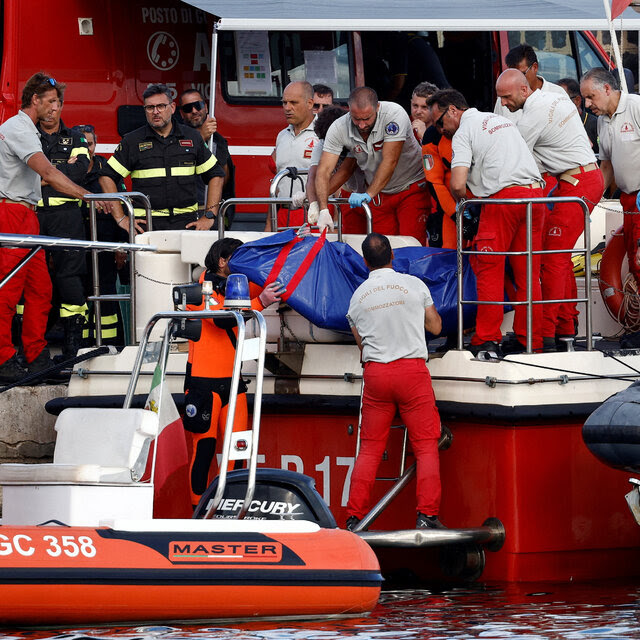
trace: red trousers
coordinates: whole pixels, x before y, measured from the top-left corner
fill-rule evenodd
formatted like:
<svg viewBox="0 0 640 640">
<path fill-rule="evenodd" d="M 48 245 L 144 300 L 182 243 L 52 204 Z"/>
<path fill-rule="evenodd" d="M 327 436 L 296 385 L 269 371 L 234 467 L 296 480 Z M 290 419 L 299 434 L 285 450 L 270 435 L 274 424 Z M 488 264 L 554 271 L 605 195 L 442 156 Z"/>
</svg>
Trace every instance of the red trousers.
<svg viewBox="0 0 640 640">
<path fill-rule="evenodd" d="M 623 231 L 629 266 L 629 270 L 634 276 L 637 282 L 640 286 L 640 268 L 636 262 L 636 254 L 640 237 L 640 214 L 636 205 L 636 199 L 638 192 L 634 192 L 629 194 L 623 192 L 620 196 L 620 201 L 624 212 L 623 225 Z"/>
<path fill-rule="evenodd" d="M 471 255 L 471 264 L 476 277 L 478 301 L 501 301 L 505 299 L 505 256 L 492 255 L 496 251 L 526 251 L 526 205 L 498 205 L 483 205 L 477 234 L 474 240 L 475 250 L 485 252 L 480 255 Z M 502 338 L 500 327 L 503 319 L 503 305 L 478 305 L 476 320 L 476 330 L 471 344 L 478 345 L 488 341 L 500 342 Z M 515 282 L 516 301 L 526 301 L 526 286 L 527 278 L 526 255 L 508 256 Z M 542 245 L 542 233 L 545 205 L 535 203 L 532 207 L 532 250 L 540 250 Z M 496 199 L 542 197 L 542 189 L 514 186 L 505 188 L 490 197 Z M 532 306 L 532 347 L 536 349 L 542 348 L 542 335 L 541 331 L 542 311 L 540 304 Z M 515 305 L 514 332 L 521 343 L 526 345 L 526 305 Z M 541 300 L 540 273 L 540 256 L 534 256 L 532 268 L 532 301 Z"/>
<path fill-rule="evenodd" d="M 584 228 L 584 210 L 578 204 L 558 203 L 547 213 L 543 236 L 543 249 L 548 250 L 572 249 Z M 577 297 L 577 291 L 570 253 L 545 254 L 541 267 L 542 296 L 544 300 L 564 299 Z M 590 171 L 573 175 L 579 182 L 575 186 L 564 180 L 559 180 L 552 197 L 578 197 L 584 199 L 590 213 L 602 196 L 604 185 L 601 169 L 597 168 Z M 544 304 L 542 331 L 543 337 L 553 337 L 557 335 L 574 335 L 578 311 L 576 303 L 564 303 L 560 304 Z"/>
<path fill-rule="evenodd" d="M 422 245 L 426 245 L 426 221 L 431 209 L 431 201 L 425 182 L 416 182 L 405 190 L 395 194 L 379 194 L 369 205 L 371 209 L 373 231 L 386 235 L 402 235 L 415 237 Z M 362 208 L 351 209 L 343 206 L 343 233 L 366 233 L 366 218 Z"/>
<path fill-rule="evenodd" d="M 438 515 L 441 493 L 439 467 L 438 440 L 441 431 L 439 414 L 435 404 L 430 375 L 424 359 L 402 359 L 387 363 L 366 362 L 364 366 L 364 391 L 362 403 L 362 423 L 359 453 L 352 473 L 347 513 L 361 519 L 367 514 L 371 505 L 371 494 L 378 467 L 387 443 L 390 427 L 398 411 L 407 429 L 410 441 L 417 463 L 417 510 L 427 515 Z"/>
<path fill-rule="evenodd" d="M 285 207 L 280 207 L 277 214 L 278 226 L 280 230 L 287 227 L 299 227 L 303 225 L 305 221 L 305 212 L 303 208 L 295 209 L 289 209 Z"/>
<path fill-rule="evenodd" d="M 16 353 L 11 338 L 11 324 L 16 311 L 16 306 L 24 294 L 24 309 L 22 331 L 22 341 L 27 362 L 33 361 L 48 344 L 44 338 L 49 312 L 51 307 L 52 287 L 45 259 L 45 251 L 41 250 L 0 289 L 0 363 L 4 363 Z M 35 212 L 24 205 L 0 202 L 0 233 L 31 235 L 39 235 L 39 225 Z M 4 278 L 29 251 L 22 249 L 0 248 L 0 277 Z"/>
</svg>

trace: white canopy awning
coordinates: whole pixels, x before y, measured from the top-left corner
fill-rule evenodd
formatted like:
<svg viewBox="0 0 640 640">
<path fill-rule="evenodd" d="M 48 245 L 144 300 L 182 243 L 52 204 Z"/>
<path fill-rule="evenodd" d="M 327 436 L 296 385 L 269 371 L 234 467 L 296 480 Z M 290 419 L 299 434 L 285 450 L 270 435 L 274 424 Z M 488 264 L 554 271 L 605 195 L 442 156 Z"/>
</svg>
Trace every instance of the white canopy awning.
<svg viewBox="0 0 640 640">
<path fill-rule="evenodd" d="M 384 31 L 388 30 L 411 31 L 555 30 L 608 30 L 609 26 L 602 0 L 374 0 L 262 0 L 255 2 L 244 0 L 182 0 L 219 18 L 218 29 L 226 30 L 293 31 L 297 30 L 368 31 Z M 640 13 L 629 7 L 612 23 L 616 30 L 640 30 Z"/>
</svg>

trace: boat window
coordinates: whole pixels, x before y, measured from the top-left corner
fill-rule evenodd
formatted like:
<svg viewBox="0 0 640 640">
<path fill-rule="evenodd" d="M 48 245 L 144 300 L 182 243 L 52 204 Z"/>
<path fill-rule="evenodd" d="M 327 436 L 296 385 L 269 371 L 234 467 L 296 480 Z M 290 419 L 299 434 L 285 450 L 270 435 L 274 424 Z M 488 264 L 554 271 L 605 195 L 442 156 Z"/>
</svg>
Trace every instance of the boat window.
<svg viewBox="0 0 640 640">
<path fill-rule="evenodd" d="M 539 72 L 546 79 L 552 82 L 556 82 L 562 78 L 569 77 L 577 79 L 578 75 L 576 61 L 572 44 L 571 33 L 567 31 L 508 31 L 509 49 L 521 44 L 526 43 L 533 47 L 536 52 L 539 64 Z"/>
<path fill-rule="evenodd" d="M 602 61 L 595 51 L 593 47 L 587 39 L 582 33 L 578 32 L 576 34 L 576 39 L 581 75 L 590 69 L 596 67 L 603 67 Z"/>
<path fill-rule="evenodd" d="M 346 101 L 351 89 L 352 56 L 349 32 L 221 32 L 219 53 L 223 92 L 228 103 L 278 104 L 288 82 L 306 80 L 313 84 L 319 83 L 332 87 L 335 100 Z"/>
</svg>

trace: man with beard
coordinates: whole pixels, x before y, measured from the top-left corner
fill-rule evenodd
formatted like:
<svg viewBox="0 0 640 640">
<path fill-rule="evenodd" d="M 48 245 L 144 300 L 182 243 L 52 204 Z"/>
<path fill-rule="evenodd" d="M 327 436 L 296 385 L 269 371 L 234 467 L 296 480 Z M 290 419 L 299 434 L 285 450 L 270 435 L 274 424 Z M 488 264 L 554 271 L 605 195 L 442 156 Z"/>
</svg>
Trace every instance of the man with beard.
<svg viewBox="0 0 640 640">
<path fill-rule="evenodd" d="M 207 230 L 211 228 L 218 211 L 224 178 L 224 171 L 204 143 L 201 135 L 191 127 L 178 123 L 173 117 L 176 107 L 167 85 L 157 84 L 148 87 L 143 94 L 144 106 L 147 124 L 125 136 L 101 173 L 100 183 L 105 193 L 117 192 L 116 184 L 131 174 L 132 189 L 146 194 L 150 198 L 154 230 L 187 229 Z M 127 230 L 131 222 L 117 202 L 112 208 L 112 214 L 117 224 Z M 199 215 L 197 184 L 202 179 L 208 188 L 204 215 Z M 134 213 L 137 220 L 133 221 L 138 231 L 143 232 L 144 208 L 135 208 Z"/>
<path fill-rule="evenodd" d="M 41 197 L 41 181 L 45 182 L 58 191 L 73 198 L 85 198 L 86 190 L 72 181 L 52 165 L 43 153 L 36 124 L 54 116 L 60 108 L 64 86 L 41 71 L 27 80 L 23 90 L 20 110 L 17 115 L 4 122 L 0 127 L 0 233 L 36 235 L 41 231 L 35 212 L 36 206 Z M 44 335 L 51 303 L 51 284 L 43 252 L 38 252 L 0 290 L 0 383 L 13 383 L 30 374 L 44 370 L 52 364 Z M 24 295 L 25 307 L 22 330 L 22 339 L 27 366 L 26 370 L 19 364 L 11 338 L 11 323 L 22 294 Z M 27 255 L 28 249 L 1 248 L 0 253 L 0 270 L 5 276 Z"/>
<path fill-rule="evenodd" d="M 235 197 L 235 168 L 229 152 L 227 140 L 218 132 L 216 118 L 209 116 L 208 107 L 201 94 L 196 89 L 188 89 L 181 94 L 179 101 L 182 118 L 185 124 L 198 130 L 210 150 L 215 156 L 219 165 L 223 168 L 225 174 L 222 193 L 222 201 Z M 200 180 L 197 184 L 198 190 L 198 208 L 204 210 L 205 200 L 205 190 L 204 185 Z M 226 228 L 230 227 L 233 220 L 233 208 L 226 210 Z"/>
<path fill-rule="evenodd" d="M 391 102 L 379 102 L 376 92 L 368 87 L 360 87 L 353 90 L 349 97 L 349 112 L 334 122 L 327 132 L 316 178 L 316 188 L 320 213 L 328 211 L 329 181 L 344 148 L 354 158 L 365 175 L 367 187 L 364 192 L 353 192 L 349 198 L 350 208 L 359 208 L 365 203 L 370 203 L 374 231 L 388 235 L 405 235 L 415 237 L 423 246 L 426 242 L 426 221 L 431 205 L 422 168 L 420 147 L 413 133 L 409 116 L 399 105 Z M 343 231 L 351 225 L 348 213 L 344 218 Z"/>
</svg>

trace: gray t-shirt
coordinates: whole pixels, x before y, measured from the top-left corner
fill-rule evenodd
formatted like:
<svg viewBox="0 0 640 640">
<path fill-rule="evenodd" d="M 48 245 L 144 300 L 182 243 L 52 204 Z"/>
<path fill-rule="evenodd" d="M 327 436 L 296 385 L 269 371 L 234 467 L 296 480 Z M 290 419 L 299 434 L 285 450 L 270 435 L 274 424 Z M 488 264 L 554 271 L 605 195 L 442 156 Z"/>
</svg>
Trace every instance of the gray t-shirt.
<svg viewBox="0 0 640 640">
<path fill-rule="evenodd" d="M 397 272 L 389 268 L 381 268 L 371 272 L 367 280 L 358 287 L 351 298 L 347 318 L 350 325 L 355 327 L 362 340 L 364 362 L 370 361 L 388 363 L 399 359 L 414 358 L 429 359 L 425 336 L 425 308 L 434 305 L 429 289 L 422 280 L 414 276 Z"/>
<path fill-rule="evenodd" d="M 469 168 L 467 184 L 474 196 L 482 198 L 488 197 L 509 186 L 518 185 L 528 185 L 536 181 L 541 181 L 541 176 L 534 158 L 514 123 L 492 113 L 481 112 L 474 108 L 469 108 L 462 114 L 459 127 L 452 139 L 452 160 L 451 167 L 464 166 Z"/>
<path fill-rule="evenodd" d="M 20 110 L 17 115 L 10 118 L 0 126 L 0 197 L 18 201 L 25 201 L 35 205 L 41 199 L 41 179 L 38 173 L 32 170 L 27 164 L 28 160 L 37 152 L 42 152 L 42 148 L 39 135 L 35 125 L 29 116 Z"/>
<path fill-rule="evenodd" d="M 537 89 L 527 99 L 522 110 L 522 116 L 518 122 L 517 127 L 532 152 L 540 170 L 555 175 L 574 168 L 596 162 L 592 147 L 575 105 L 568 97 L 549 92 L 544 93 Z"/>
<path fill-rule="evenodd" d="M 598 118 L 599 154 L 601 160 L 607 160 L 611 162 L 617 186 L 625 193 L 632 193 L 640 189 L 640 95 L 621 93 L 619 103 L 613 116 L 603 115 Z"/>
<path fill-rule="evenodd" d="M 421 149 L 412 131 L 410 119 L 402 107 L 392 102 L 380 102 L 377 116 L 373 128 L 365 142 L 358 129 L 354 126 L 349 112 L 335 121 L 329 127 L 324 143 L 324 151 L 336 155 L 340 155 L 344 147 L 349 151 L 349 155 L 355 158 L 365 176 L 367 184 L 371 184 L 382 160 L 383 146 L 385 142 L 403 142 L 402 150 L 392 176 L 382 190 L 382 193 L 394 194 L 406 190 L 414 183 L 424 179 Z"/>
</svg>

